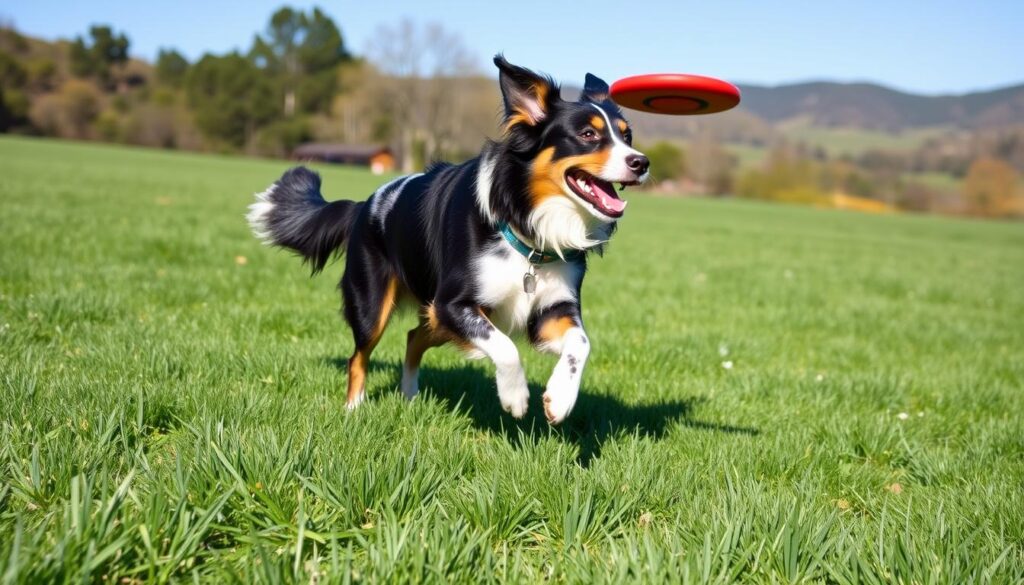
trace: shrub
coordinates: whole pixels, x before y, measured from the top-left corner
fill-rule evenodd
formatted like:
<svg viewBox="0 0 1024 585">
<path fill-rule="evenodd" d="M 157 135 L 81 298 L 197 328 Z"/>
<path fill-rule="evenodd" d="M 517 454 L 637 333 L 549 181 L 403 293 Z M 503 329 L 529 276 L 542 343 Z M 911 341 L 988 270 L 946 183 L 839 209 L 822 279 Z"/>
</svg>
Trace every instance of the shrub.
<svg viewBox="0 0 1024 585">
<path fill-rule="evenodd" d="M 1017 191 L 1017 173 L 1012 167 L 1003 161 L 995 158 L 982 157 L 975 160 L 969 167 L 963 188 L 967 212 L 973 215 L 993 217 L 1001 217 L 1019 214 L 1021 209 Z"/>
<path fill-rule="evenodd" d="M 152 147 L 171 148 L 177 146 L 177 139 L 178 113 L 174 107 L 154 104 L 143 104 L 135 109 L 130 115 L 126 124 L 125 133 L 125 140 L 129 143 Z"/>
<path fill-rule="evenodd" d="M 667 180 L 679 179 L 686 174 L 686 160 L 684 151 L 676 145 L 666 141 L 660 141 L 648 147 L 637 147 L 650 159 L 650 179 L 652 183 L 658 183 Z"/>
<path fill-rule="evenodd" d="M 287 157 L 297 145 L 312 139 L 312 133 L 308 121 L 302 117 L 293 119 L 276 121 L 263 129 L 255 136 L 250 149 L 253 153 L 266 156 Z"/>
<path fill-rule="evenodd" d="M 791 156 L 787 153 L 779 151 L 772 154 L 766 168 L 747 171 L 738 182 L 736 192 L 742 197 L 799 203 L 821 204 L 827 202 L 827 194 L 821 186 L 821 169 L 819 163 L 806 159 Z"/>
<path fill-rule="evenodd" d="M 108 109 L 99 114 L 95 122 L 96 135 L 102 140 L 108 142 L 116 142 L 122 139 L 121 117 L 114 111 Z"/>
<path fill-rule="evenodd" d="M 5 89 L 0 86 L 0 132 L 19 128 L 25 126 L 29 120 L 28 115 L 30 108 L 30 101 L 24 92 L 14 89 Z"/>
<path fill-rule="evenodd" d="M 64 83 L 56 94 L 45 95 L 34 101 L 29 113 L 29 117 L 34 125 L 45 134 L 69 138 L 89 138 L 92 134 L 92 126 L 102 108 L 102 94 L 91 82 L 73 79 Z"/>
</svg>

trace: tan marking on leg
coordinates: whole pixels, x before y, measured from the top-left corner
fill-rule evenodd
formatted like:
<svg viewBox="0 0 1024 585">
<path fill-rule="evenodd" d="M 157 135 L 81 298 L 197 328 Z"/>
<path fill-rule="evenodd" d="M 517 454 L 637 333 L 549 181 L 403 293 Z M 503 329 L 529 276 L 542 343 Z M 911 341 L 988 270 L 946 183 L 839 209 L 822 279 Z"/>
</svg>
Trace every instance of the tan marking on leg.
<svg viewBox="0 0 1024 585">
<path fill-rule="evenodd" d="M 426 324 L 432 331 L 436 332 L 441 328 L 436 313 L 436 309 L 433 303 L 429 303 L 423 312 L 426 319 Z"/>
<path fill-rule="evenodd" d="M 469 352 L 475 348 L 472 343 L 451 331 L 442 325 L 439 321 L 436 314 L 436 309 L 433 303 L 429 303 L 423 312 L 426 321 L 425 324 L 429 331 L 435 347 L 450 342 L 454 344 L 464 351 Z M 478 309 L 485 318 L 488 318 L 489 310 L 480 307 Z"/>
<path fill-rule="evenodd" d="M 563 317 L 552 318 L 545 321 L 538 333 L 538 340 L 542 342 L 553 342 L 561 339 L 564 335 L 566 331 L 576 325 L 572 318 L 568 316 L 561 316 Z"/>
<path fill-rule="evenodd" d="M 365 380 L 369 362 L 369 354 L 363 350 L 357 350 L 349 360 L 348 365 L 348 375 L 347 404 L 349 408 L 354 408 L 359 402 L 365 386 Z"/>
<path fill-rule="evenodd" d="M 434 335 L 425 320 L 421 320 L 420 324 L 415 328 L 409 331 L 407 335 L 407 345 L 404 364 L 402 373 L 401 388 L 404 397 L 410 401 L 419 394 L 418 373 L 423 355 L 430 348 L 443 344 L 444 340 Z"/>
<path fill-rule="evenodd" d="M 395 306 L 395 302 L 398 285 L 397 278 L 392 277 L 388 282 L 375 329 L 365 347 L 357 348 L 349 361 L 347 393 L 347 404 L 349 408 L 354 408 L 361 401 L 365 388 L 365 382 L 371 354 L 378 343 L 382 335 Z"/>
<path fill-rule="evenodd" d="M 419 368 L 423 356 L 428 349 L 442 345 L 446 341 L 435 334 L 424 324 L 422 324 L 416 328 L 409 331 L 407 337 L 407 347 L 405 359 L 405 366 L 411 370 Z"/>
<path fill-rule="evenodd" d="M 395 307 L 398 287 L 398 279 L 393 277 L 388 282 L 376 328 L 372 338 L 374 347 L 379 340 Z"/>
</svg>

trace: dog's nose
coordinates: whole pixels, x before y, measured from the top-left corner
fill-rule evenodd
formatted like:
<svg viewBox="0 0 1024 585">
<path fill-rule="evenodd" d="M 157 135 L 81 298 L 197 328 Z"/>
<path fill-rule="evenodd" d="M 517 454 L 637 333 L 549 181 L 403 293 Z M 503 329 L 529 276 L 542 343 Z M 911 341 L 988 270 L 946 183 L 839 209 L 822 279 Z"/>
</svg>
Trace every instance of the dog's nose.
<svg viewBox="0 0 1024 585">
<path fill-rule="evenodd" d="M 628 168 L 638 175 L 642 175 L 647 172 L 650 164 L 649 159 L 645 156 L 641 154 L 631 154 L 626 157 L 625 161 Z"/>
</svg>

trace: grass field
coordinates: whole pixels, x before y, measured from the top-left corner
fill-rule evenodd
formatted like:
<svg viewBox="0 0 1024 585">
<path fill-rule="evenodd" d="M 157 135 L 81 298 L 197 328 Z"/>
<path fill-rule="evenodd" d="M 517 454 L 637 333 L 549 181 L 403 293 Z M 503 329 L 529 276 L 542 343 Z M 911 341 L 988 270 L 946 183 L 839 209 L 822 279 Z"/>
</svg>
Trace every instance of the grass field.
<svg viewBox="0 0 1024 585">
<path fill-rule="evenodd" d="M 908 181 L 917 182 L 936 190 L 949 192 L 962 190 L 963 180 L 947 173 L 935 172 L 922 172 L 918 173 L 907 173 L 903 175 L 903 180 Z"/>
<path fill-rule="evenodd" d="M 803 121 L 783 126 L 783 133 L 788 139 L 824 148 L 828 155 L 834 157 L 845 155 L 858 156 L 869 150 L 877 150 L 901 152 L 909 152 L 917 148 L 930 138 L 938 137 L 951 130 L 947 127 L 934 127 L 914 129 L 907 129 L 897 133 L 856 128 L 831 128 L 811 125 Z"/>
<path fill-rule="evenodd" d="M 1024 574 L 1024 225 L 906 216 L 875 216 L 753 203 L 636 196 L 605 258 L 594 261 L 584 289 L 584 315 L 594 347 L 576 410 L 561 428 L 545 424 L 538 399 L 554 358 L 523 349 L 533 396 L 528 418 L 518 423 L 500 411 L 489 364 L 466 360 L 449 348 L 427 354 L 420 398 L 405 404 L 397 388 L 405 334 L 415 317 L 400 315 L 373 356 L 367 403 L 352 415 L 344 412 L 344 364 L 352 342 L 337 313 L 339 264 L 313 280 L 292 256 L 257 244 L 242 219 L 246 204 L 285 168 L 287 163 L 2 137 L 0 149 L 0 569 L 4 582 L 341 581 L 644 582 L 1017 583 Z M 359 169 L 322 168 L 328 197 L 364 197 L 380 181 Z"/>
</svg>

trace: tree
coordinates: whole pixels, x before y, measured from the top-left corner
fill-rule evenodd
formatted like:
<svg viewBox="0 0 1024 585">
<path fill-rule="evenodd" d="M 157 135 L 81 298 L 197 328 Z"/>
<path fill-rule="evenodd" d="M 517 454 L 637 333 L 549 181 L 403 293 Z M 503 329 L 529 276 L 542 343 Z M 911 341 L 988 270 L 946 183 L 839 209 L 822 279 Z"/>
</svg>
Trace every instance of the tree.
<svg viewBox="0 0 1024 585">
<path fill-rule="evenodd" d="M 111 27 L 103 25 L 94 25 L 90 29 L 91 44 L 87 44 L 81 35 L 71 44 L 70 53 L 70 64 L 72 73 L 79 77 L 95 77 L 105 84 L 109 84 L 111 79 L 111 71 L 114 66 L 126 63 L 128 59 L 129 40 L 123 33 L 115 35 Z"/>
<path fill-rule="evenodd" d="M 0 51 L 0 88 L 13 89 L 21 89 L 26 83 L 28 79 L 28 74 L 25 67 L 15 57 L 4 51 Z"/>
<path fill-rule="evenodd" d="M 189 64 L 186 58 L 180 53 L 173 49 L 161 49 L 158 54 L 156 65 L 156 76 L 159 82 L 171 87 L 180 87 L 189 68 Z"/>
<path fill-rule="evenodd" d="M 1017 194 L 1017 173 L 1012 167 L 1003 161 L 995 158 L 982 157 L 975 160 L 969 168 L 963 185 L 963 189 L 967 212 L 974 215 L 993 217 L 1013 215 L 1022 211 Z"/>
<path fill-rule="evenodd" d="M 272 88 L 263 73 L 249 60 L 236 53 L 232 53 L 225 56 L 206 55 L 190 69 L 185 79 L 185 88 L 189 104 L 195 113 L 197 127 L 208 137 L 235 147 L 242 147 L 259 128 L 265 125 L 273 119 L 277 109 Z"/>
<path fill-rule="evenodd" d="M 454 149 L 455 137 L 463 133 L 467 125 L 476 124 L 464 114 L 474 108 L 479 92 L 471 91 L 468 76 L 476 72 L 473 60 L 459 37 L 436 22 L 420 27 L 406 19 L 396 27 L 381 26 L 375 33 L 369 49 L 369 59 L 383 73 L 376 88 L 379 106 L 393 118 L 392 127 L 398 135 L 394 137 L 404 170 L 410 171 L 420 163 L 446 158 L 445 154 Z M 493 126 L 494 116 L 492 108 L 488 125 Z"/>
<path fill-rule="evenodd" d="M 274 76 L 279 85 L 283 100 L 283 111 L 286 116 L 293 116 L 297 110 L 327 112 L 336 89 L 337 77 L 336 66 L 351 58 L 345 47 L 341 33 L 334 21 L 318 8 L 314 8 L 310 15 L 285 6 L 273 14 L 264 34 L 256 36 L 249 56 L 257 66 Z"/>
<path fill-rule="evenodd" d="M 18 54 L 23 54 L 29 51 L 29 44 L 26 38 L 17 31 L 10 22 L 0 22 L 0 50 Z"/>
<path fill-rule="evenodd" d="M 56 87 L 58 78 L 58 70 L 55 62 L 51 59 L 43 57 L 30 60 L 26 65 L 28 76 L 27 84 L 29 91 L 36 93 L 41 93 L 51 91 Z"/>
<path fill-rule="evenodd" d="M 4 131 L 23 124 L 28 120 L 29 101 L 23 90 L 27 82 L 28 76 L 26 69 L 12 55 L 0 50 L 0 131 Z"/>
</svg>

